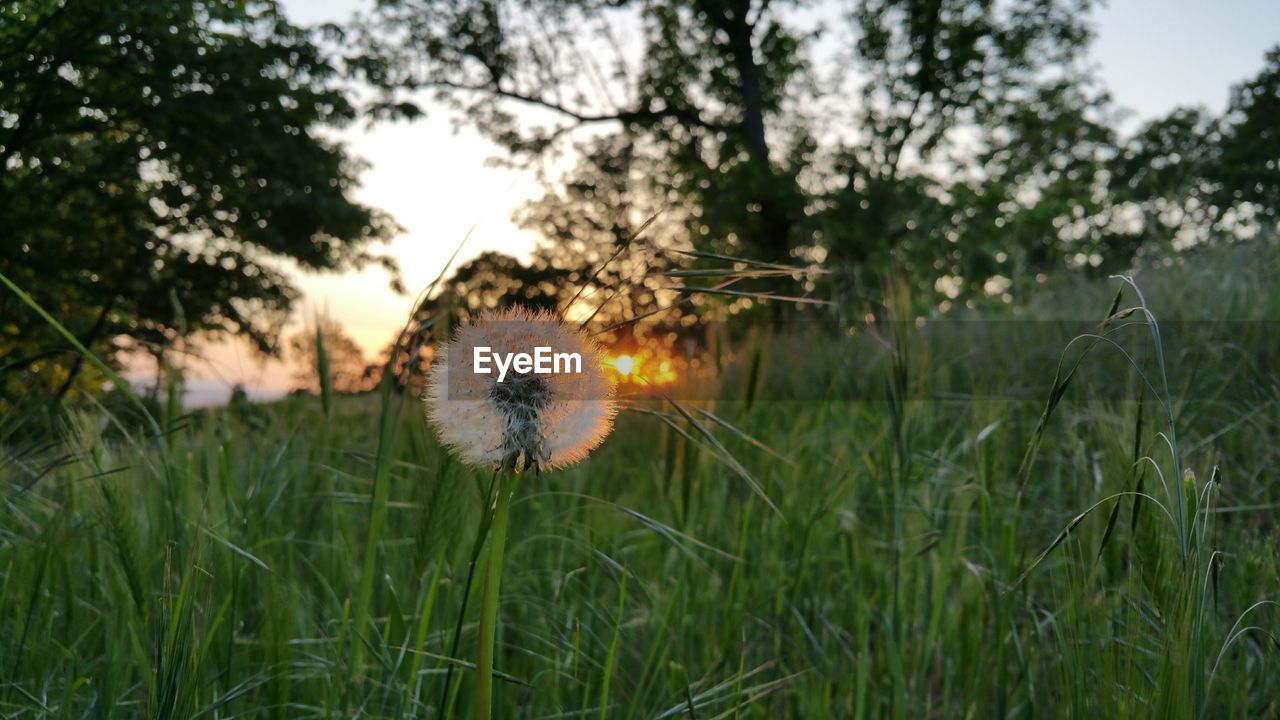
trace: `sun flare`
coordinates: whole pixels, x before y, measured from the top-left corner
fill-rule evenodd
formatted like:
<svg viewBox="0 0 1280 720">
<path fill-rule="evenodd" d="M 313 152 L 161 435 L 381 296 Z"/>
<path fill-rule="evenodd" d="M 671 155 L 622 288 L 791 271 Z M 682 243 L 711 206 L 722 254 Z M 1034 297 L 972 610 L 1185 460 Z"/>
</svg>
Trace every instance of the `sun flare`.
<svg viewBox="0 0 1280 720">
<path fill-rule="evenodd" d="M 634 368 L 635 364 L 634 358 L 626 354 L 615 357 L 610 362 L 620 375 L 625 377 L 630 375 Z"/>
<path fill-rule="evenodd" d="M 610 369 L 613 382 L 618 385 L 625 384 L 643 387 L 665 386 L 676 382 L 679 378 L 676 360 L 663 348 L 641 347 L 609 355 L 604 364 Z"/>
</svg>

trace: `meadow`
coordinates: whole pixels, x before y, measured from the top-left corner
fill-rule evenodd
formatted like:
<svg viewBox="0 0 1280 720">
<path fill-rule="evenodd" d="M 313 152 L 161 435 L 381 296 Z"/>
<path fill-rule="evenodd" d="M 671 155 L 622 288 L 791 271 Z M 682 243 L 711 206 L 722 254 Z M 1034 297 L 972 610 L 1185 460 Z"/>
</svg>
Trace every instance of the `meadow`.
<svg viewBox="0 0 1280 720">
<path fill-rule="evenodd" d="M 1196 254 L 1137 275 L 1142 294 L 1120 280 L 1055 279 L 1021 293 L 1017 304 L 971 312 L 978 326 L 1023 328 L 979 342 L 962 332 L 920 333 L 912 312 L 890 302 L 879 323 L 836 336 L 806 326 L 756 333 L 727 345 L 715 388 L 680 400 L 632 399 L 605 445 L 580 466 L 520 481 L 512 508 L 498 633 L 496 718 L 1260 718 L 1280 715 L 1280 568 L 1276 541 L 1279 414 L 1276 261 L 1273 248 L 1261 246 Z M 461 466 L 436 444 L 416 398 L 386 391 L 325 401 L 311 395 L 187 414 L 170 405 L 156 419 L 160 437 L 123 411 L 87 406 L 63 423 L 61 436 L 39 443 L 17 440 L 21 418 L 4 418 L 0 465 L 0 718 L 469 718 L 478 600 L 474 563 L 485 535 L 492 474 Z M 1090 335 L 1063 334 L 1054 320 L 1077 321 Z"/>
</svg>

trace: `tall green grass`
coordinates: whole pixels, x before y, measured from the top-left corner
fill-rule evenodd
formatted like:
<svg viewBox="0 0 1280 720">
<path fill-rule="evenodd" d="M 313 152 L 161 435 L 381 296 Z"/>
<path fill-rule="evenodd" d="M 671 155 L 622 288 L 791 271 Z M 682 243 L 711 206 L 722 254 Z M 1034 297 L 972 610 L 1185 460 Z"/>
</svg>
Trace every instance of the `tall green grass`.
<svg viewBox="0 0 1280 720">
<path fill-rule="evenodd" d="M 520 485 L 511 512 L 495 658 L 494 717 L 724 718 L 1267 717 L 1280 713 L 1280 678 L 1274 634 L 1280 627 L 1280 554 L 1276 550 L 1279 391 L 1263 357 L 1266 325 L 1240 326 L 1259 337 L 1169 335 L 1167 317 L 1275 319 L 1280 302 L 1266 263 L 1227 255 L 1211 266 L 1147 273 L 1112 307 L 1117 281 L 1059 288 L 1056 305 L 1039 299 L 997 317 L 1048 317 L 1068 300 L 1135 361 L 1131 366 L 1106 342 L 1095 343 L 1069 382 L 1063 379 L 1091 339 L 1047 346 L 1031 400 L 938 398 L 929 392 L 957 372 L 953 359 L 970 350 L 961 340 L 861 330 L 852 338 L 765 336 L 723 350 L 725 400 L 645 404 L 624 416 L 606 445 L 579 467 Z M 436 445 L 413 401 L 389 390 L 362 397 L 307 398 L 161 417 L 139 430 L 92 406 L 71 415 L 57 444 L 0 447 L 0 716 L 29 718 L 469 718 L 479 610 L 475 565 L 486 530 L 492 475 L 461 467 Z M 1088 392 L 1097 367 L 1117 374 L 1120 393 Z M 909 298 L 893 298 L 885 317 L 912 318 Z M 849 387 L 878 389 L 845 400 Z"/>
</svg>

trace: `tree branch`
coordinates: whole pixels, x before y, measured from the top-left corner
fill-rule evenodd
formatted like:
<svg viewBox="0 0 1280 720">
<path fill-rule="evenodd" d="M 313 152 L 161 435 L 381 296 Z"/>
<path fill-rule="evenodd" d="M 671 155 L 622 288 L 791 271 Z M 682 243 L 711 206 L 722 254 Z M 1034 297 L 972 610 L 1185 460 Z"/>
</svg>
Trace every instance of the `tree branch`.
<svg viewBox="0 0 1280 720">
<path fill-rule="evenodd" d="M 696 112 L 674 108 L 654 109 L 650 108 L 618 111 L 613 113 L 587 114 L 541 97 L 504 89 L 496 86 L 471 85 L 445 80 L 435 80 L 420 84 L 419 87 L 428 87 L 456 91 L 480 93 L 545 109 L 567 117 L 581 125 L 608 122 L 619 122 L 626 124 L 658 121 L 664 119 L 675 119 L 700 128 L 711 130 L 724 130 L 724 126 L 704 119 Z"/>
</svg>

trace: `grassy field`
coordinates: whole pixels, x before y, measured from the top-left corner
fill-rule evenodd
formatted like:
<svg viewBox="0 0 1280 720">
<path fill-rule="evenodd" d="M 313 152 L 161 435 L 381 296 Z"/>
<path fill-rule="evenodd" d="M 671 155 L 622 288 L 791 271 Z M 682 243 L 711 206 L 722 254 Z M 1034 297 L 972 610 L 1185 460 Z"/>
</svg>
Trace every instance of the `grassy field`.
<svg viewBox="0 0 1280 720">
<path fill-rule="evenodd" d="M 1280 318 L 1276 260 L 1263 249 L 1218 254 L 1139 276 L 1161 333 L 1154 332 L 1130 287 L 1101 331 L 1119 282 L 1045 284 L 1023 307 L 981 313 L 985 320 L 1024 321 L 1043 342 L 981 344 L 910 328 L 821 340 L 788 330 L 741 343 L 718 382 L 724 400 L 642 405 L 667 417 L 628 411 L 602 449 L 572 470 L 520 481 L 512 511 L 500 614 L 496 717 L 733 718 L 1276 717 L 1280 709 L 1280 572 L 1275 475 L 1280 463 L 1276 332 L 1260 320 Z M 314 397 L 157 418 L 166 433 L 157 440 L 91 407 L 73 416 L 59 445 L 13 444 L 0 452 L 0 717 L 117 718 L 469 717 L 479 584 L 470 581 L 491 476 L 458 465 L 436 445 L 415 399 L 375 395 L 336 399 L 329 414 Z M 1137 373 L 1105 339 L 1070 373 L 1088 338 L 1069 346 L 1044 319 L 1087 320 L 1135 359 Z M 986 367 L 984 393 L 949 393 L 962 373 Z"/>
</svg>

